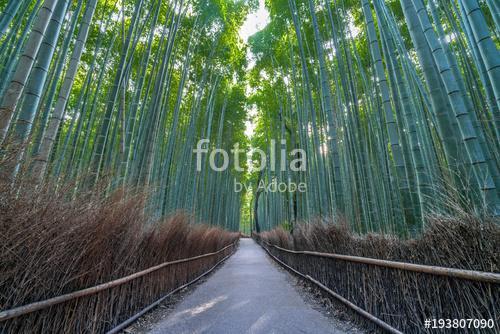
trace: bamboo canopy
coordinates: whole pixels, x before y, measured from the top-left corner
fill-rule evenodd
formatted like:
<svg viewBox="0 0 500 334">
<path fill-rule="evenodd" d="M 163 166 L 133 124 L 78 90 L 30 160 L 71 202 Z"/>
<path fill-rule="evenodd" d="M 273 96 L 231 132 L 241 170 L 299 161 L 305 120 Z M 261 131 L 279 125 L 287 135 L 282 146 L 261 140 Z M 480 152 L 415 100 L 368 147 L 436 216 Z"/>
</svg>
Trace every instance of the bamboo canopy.
<svg viewBox="0 0 500 334">
<path fill-rule="evenodd" d="M 74 182 L 70 196 L 103 184 L 106 195 L 121 187 L 148 189 L 148 211 L 156 218 L 181 210 L 191 213 L 200 221 L 238 231 L 240 225 L 260 231 L 282 225 L 291 229 L 298 222 L 318 218 L 334 222 L 344 216 L 354 230 L 362 233 L 374 231 L 410 237 L 421 233 L 429 214 L 449 215 L 458 210 L 472 211 L 481 216 L 500 217 L 500 72 L 499 7 L 496 1 L 458 0 L 316 0 L 236 1 L 214 0 L 11 0 L 0 3 L 0 132 L 2 171 L 13 184 L 28 174 L 34 184 Z M 239 34 L 248 15 L 261 6 L 270 16 L 265 26 L 245 41 Z M 305 184 L 306 191 L 265 191 L 260 185 Z M 261 169 L 249 167 L 258 155 L 244 156 L 251 149 L 261 149 L 268 163 Z M 243 153 L 223 155 L 220 150 L 231 151 L 237 143 Z M 202 155 L 192 153 L 203 138 Z M 249 123 L 254 124 L 253 136 L 245 133 Z M 243 191 L 235 191 L 236 184 L 244 184 Z M 219 171 L 210 165 L 225 166 L 230 166 Z"/>
</svg>

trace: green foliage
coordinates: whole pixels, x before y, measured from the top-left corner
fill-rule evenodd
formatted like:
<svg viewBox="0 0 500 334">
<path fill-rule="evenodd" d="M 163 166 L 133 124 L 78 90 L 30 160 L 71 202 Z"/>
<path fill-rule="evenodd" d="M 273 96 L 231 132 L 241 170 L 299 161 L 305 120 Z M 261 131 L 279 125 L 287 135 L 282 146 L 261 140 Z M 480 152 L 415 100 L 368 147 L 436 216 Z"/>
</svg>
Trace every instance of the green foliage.
<svg viewBox="0 0 500 334">
<path fill-rule="evenodd" d="M 250 48 L 256 58 L 256 64 L 247 77 L 253 92 L 248 101 L 258 109 L 258 118 L 252 145 L 267 150 L 272 139 L 286 138 L 287 148 L 300 147 L 308 153 L 308 168 L 306 172 L 280 174 L 265 170 L 264 179 L 269 183 L 271 179 L 306 181 L 309 187 L 305 194 L 258 194 L 257 217 L 261 228 L 270 228 L 283 224 L 288 225 L 317 216 L 328 217 L 346 216 L 354 229 L 360 232 L 373 231 L 388 232 L 410 237 L 422 229 L 426 216 L 432 212 L 446 213 L 449 201 L 464 207 L 474 206 L 478 211 L 495 216 L 499 214 L 498 181 L 499 153 L 498 126 L 481 120 L 494 119 L 498 112 L 498 103 L 493 101 L 494 73 L 485 73 L 484 64 L 494 54 L 499 54 L 492 8 L 481 2 L 480 8 L 486 18 L 486 26 L 478 21 L 475 29 L 483 28 L 483 36 L 490 36 L 497 46 L 479 52 L 467 27 L 475 22 L 463 16 L 461 7 L 475 5 L 475 0 L 438 1 L 440 24 L 444 27 L 446 36 L 440 36 L 440 42 L 446 49 L 445 38 L 451 39 L 447 61 L 460 67 L 454 74 L 475 129 L 475 135 L 464 135 L 457 125 L 457 115 L 451 107 L 460 104 L 460 96 L 442 95 L 448 80 L 442 72 L 444 57 L 424 59 L 415 40 L 417 35 L 432 44 L 434 31 L 424 26 L 427 11 L 419 11 L 420 16 L 413 15 L 418 25 L 411 24 L 402 6 L 418 7 L 421 1 L 380 1 L 279 0 L 265 2 L 272 21 L 249 39 Z M 461 164 L 466 165 L 465 169 L 454 164 L 453 150 L 460 152 Z M 478 135 L 478 146 L 473 146 L 461 139 Z M 467 74 L 483 70 L 480 80 Z M 488 94 L 492 98 L 488 104 L 478 102 Z M 259 173 L 253 173 L 252 180 L 257 183 Z M 363 12 L 363 3 L 367 6 L 369 12 Z M 433 27 L 437 33 L 439 27 L 435 21 Z M 450 144 L 459 145 L 450 150 Z"/>
</svg>

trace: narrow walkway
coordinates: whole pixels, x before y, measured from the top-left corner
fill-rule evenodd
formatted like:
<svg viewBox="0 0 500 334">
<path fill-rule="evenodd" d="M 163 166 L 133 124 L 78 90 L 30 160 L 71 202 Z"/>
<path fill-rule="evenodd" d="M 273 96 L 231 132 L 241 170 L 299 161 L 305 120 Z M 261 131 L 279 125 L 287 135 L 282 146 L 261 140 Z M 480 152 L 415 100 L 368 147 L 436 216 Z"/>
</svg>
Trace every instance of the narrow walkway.
<svg viewBox="0 0 500 334">
<path fill-rule="evenodd" d="M 337 329 L 332 321 L 306 303 L 291 284 L 286 272 L 279 270 L 261 248 L 251 239 L 241 239 L 238 251 L 218 270 L 205 282 L 178 304 L 173 312 L 166 318 L 154 326 L 151 333 L 173 333 L 177 334 L 210 333 L 223 334 L 256 333 L 281 333 L 285 334 L 304 333 L 343 333 Z"/>
</svg>

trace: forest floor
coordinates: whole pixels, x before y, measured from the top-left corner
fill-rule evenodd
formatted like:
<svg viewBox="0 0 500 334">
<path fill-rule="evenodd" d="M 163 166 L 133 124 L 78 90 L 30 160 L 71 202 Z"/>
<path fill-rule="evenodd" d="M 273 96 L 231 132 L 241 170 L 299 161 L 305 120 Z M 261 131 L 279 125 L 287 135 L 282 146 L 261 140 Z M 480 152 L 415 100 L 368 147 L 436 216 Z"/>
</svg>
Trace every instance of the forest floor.
<svg viewBox="0 0 500 334">
<path fill-rule="evenodd" d="M 277 266 L 252 239 L 241 239 L 239 249 L 220 269 L 193 289 L 183 292 L 174 299 L 139 320 L 137 324 L 125 331 L 129 333 L 247 333 L 351 333 L 360 333 L 361 331 L 353 326 L 352 322 L 345 320 L 336 312 L 324 307 L 317 298 L 302 285 L 299 280 Z"/>
</svg>

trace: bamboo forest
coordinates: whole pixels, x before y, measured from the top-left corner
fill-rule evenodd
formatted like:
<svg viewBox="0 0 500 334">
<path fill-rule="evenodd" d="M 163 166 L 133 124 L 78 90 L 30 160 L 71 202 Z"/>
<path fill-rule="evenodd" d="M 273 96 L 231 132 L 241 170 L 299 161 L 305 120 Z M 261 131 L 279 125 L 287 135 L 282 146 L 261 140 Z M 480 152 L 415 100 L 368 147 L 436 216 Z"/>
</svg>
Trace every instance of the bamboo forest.
<svg viewBox="0 0 500 334">
<path fill-rule="evenodd" d="M 496 0 L 0 0 L 0 333 L 146 333 L 366 333 L 371 332 L 412 333 L 451 332 L 499 333 L 500 317 L 500 2 Z M 307 299 L 330 301 L 314 311 Z M 279 300 L 292 304 L 289 314 Z M 264 307 L 261 295 L 270 300 Z"/>
</svg>

